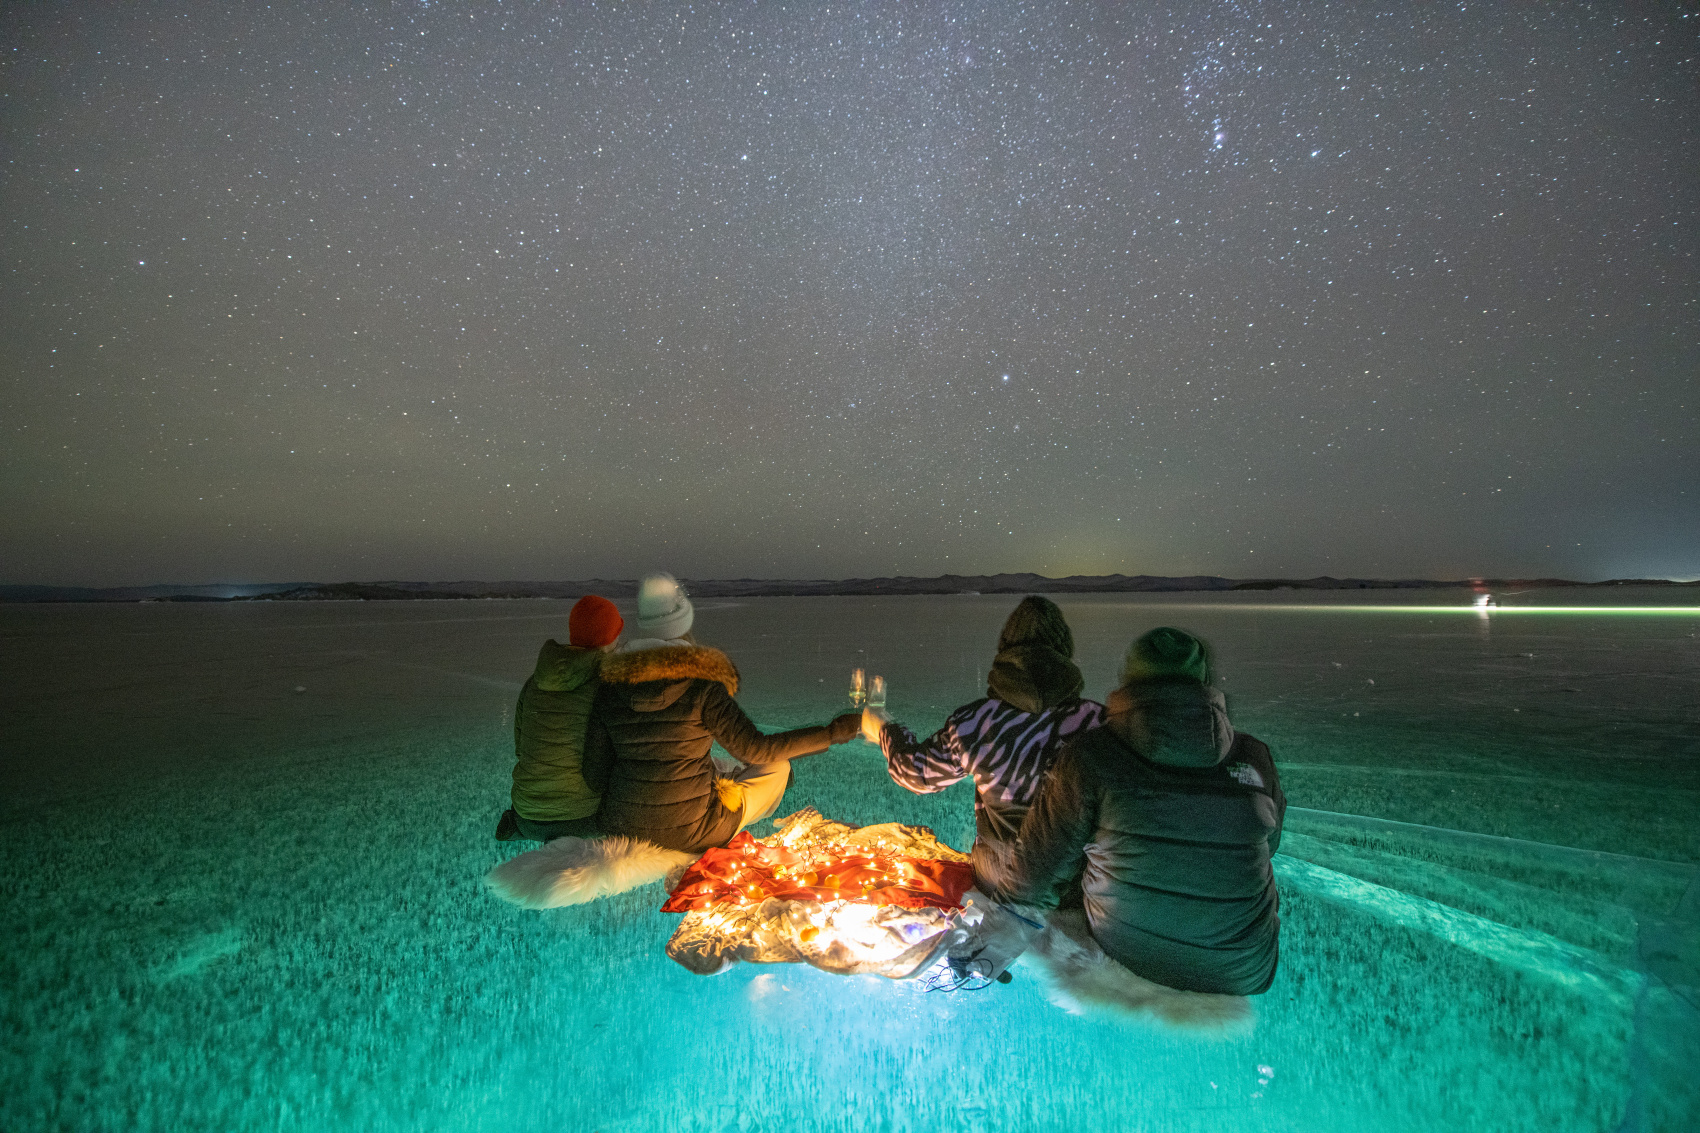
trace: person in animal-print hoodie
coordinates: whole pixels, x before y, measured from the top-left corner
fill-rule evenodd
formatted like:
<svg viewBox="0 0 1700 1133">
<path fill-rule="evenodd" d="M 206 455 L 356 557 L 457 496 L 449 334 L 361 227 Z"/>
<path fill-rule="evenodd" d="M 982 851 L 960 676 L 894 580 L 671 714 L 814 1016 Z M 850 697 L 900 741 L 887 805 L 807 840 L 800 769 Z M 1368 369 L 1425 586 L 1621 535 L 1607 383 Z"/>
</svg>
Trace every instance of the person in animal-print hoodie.
<svg viewBox="0 0 1700 1133">
<path fill-rule="evenodd" d="M 601 662 L 599 686 L 587 737 L 587 759 L 608 760 L 596 825 L 603 833 L 641 838 L 670 849 L 693 853 L 726 844 L 737 832 L 774 812 L 791 778 L 789 761 L 856 738 L 861 715 L 846 713 L 827 724 L 763 735 L 736 702 L 740 676 L 726 653 L 697 643 L 690 635 L 695 610 L 679 584 L 670 575 L 650 575 L 640 584 L 637 636 Z M 747 766 L 729 777 L 721 775 L 709 755 L 714 741 Z"/>
<path fill-rule="evenodd" d="M 881 746 L 891 779 L 914 793 L 935 793 L 972 775 L 975 785 L 975 860 L 1001 852 L 1013 840 L 1030 803 L 1065 740 L 1104 721 L 1104 706 L 1080 697 L 1085 681 L 1073 658 L 1073 635 L 1061 611 L 1052 601 L 1037 595 L 1024 598 L 1006 620 L 988 679 L 987 696 L 956 709 L 935 734 L 921 741 L 905 726 L 870 710 L 865 720 Z"/>
</svg>

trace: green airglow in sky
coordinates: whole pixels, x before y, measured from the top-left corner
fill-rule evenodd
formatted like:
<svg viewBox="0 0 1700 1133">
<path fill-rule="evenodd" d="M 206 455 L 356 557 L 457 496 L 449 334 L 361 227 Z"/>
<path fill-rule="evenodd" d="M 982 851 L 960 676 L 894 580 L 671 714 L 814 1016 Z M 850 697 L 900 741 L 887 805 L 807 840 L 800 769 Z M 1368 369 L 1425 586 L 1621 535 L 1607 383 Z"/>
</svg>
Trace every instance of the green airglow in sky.
<svg viewBox="0 0 1700 1133">
<path fill-rule="evenodd" d="M 1231 607 L 1193 603 L 1165 607 L 1169 609 L 1207 609 L 1218 612 L 1229 609 L 1237 611 L 1334 612 L 1416 614 L 1471 614 L 1482 616 L 1529 614 L 1574 615 L 1681 616 L 1700 617 L 1700 606 L 1621 606 L 1528 606 L 1518 607 L 1358 605 L 1262 604 Z"/>
</svg>

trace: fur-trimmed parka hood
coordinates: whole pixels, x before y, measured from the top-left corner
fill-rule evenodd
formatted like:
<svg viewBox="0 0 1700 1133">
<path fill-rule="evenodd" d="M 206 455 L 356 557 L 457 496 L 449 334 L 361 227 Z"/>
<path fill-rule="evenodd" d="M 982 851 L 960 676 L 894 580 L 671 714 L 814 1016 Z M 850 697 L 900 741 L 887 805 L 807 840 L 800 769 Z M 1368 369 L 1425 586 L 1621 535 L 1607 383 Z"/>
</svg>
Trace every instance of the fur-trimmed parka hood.
<svg viewBox="0 0 1700 1133">
<path fill-rule="evenodd" d="M 1105 725 L 1144 758 L 1154 763 L 1183 767 L 1211 767 L 1222 761 L 1232 746 L 1236 735 L 1229 719 L 1222 691 L 1187 677 L 1156 677 L 1131 681 L 1114 690 L 1107 699 L 1108 719 Z"/>
<path fill-rule="evenodd" d="M 638 711 L 656 711 L 673 703 L 683 694 L 690 680 L 700 679 L 718 682 L 725 687 L 728 695 L 737 695 L 740 675 L 729 657 L 718 649 L 696 645 L 668 645 L 660 647 L 607 655 L 601 660 L 601 681 Z"/>
</svg>

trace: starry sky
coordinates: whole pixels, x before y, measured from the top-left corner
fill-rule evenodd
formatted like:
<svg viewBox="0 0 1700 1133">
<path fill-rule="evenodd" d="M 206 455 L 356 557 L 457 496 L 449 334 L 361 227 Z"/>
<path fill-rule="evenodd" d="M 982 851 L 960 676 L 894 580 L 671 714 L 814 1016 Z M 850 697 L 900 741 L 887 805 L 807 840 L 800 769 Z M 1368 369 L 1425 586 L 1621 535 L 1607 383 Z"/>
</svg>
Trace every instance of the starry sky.
<svg viewBox="0 0 1700 1133">
<path fill-rule="evenodd" d="M 136 3 L 8 5 L 0 13 L 3 263 L 0 279 L 0 582 L 108 585 L 157 582 L 628 577 L 655 568 L 695 577 L 819 577 L 990 572 L 1421 576 L 1700 577 L 1700 208 L 1700 16 L 1678 4 L 539 4 Z"/>
</svg>

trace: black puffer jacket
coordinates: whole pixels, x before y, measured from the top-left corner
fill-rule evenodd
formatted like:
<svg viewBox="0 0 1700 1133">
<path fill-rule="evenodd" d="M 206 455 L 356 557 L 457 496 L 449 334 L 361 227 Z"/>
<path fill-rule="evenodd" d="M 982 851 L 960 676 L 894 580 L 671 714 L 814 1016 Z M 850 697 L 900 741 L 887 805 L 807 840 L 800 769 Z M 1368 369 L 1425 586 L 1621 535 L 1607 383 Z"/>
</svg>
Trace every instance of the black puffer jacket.
<svg viewBox="0 0 1700 1133">
<path fill-rule="evenodd" d="M 1249 995 L 1268 990 L 1278 960 L 1278 897 L 1271 867 L 1286 803 L 1267 745 L 1230 727 L 1220 691 L 1185 677 L 1164 677 L 1131 682 L 1110 695 L 1106 726 L 1083 733 L 1064 748 L 1023 823 L 1019 839 L 1009 856 L 975 861 L 978 885 L 1002 899 L 1055 908 L 1078 882 L 1092 933 L 1107 954 L 1142 977 L 1183 990 Z"/>
<path fill-rule="evenodd" d="M 716 788 L 717 773 L 709 754 L 713 740 L 746 764 L 776 763 L 828 749 L 829 729 L 821 725 L 764 736 L 734 701 L 740 678 L 726 654 L 708 647 L 682 645 L 611 654 L 602 660 L 601 680 L 587 738 L 586 762 L 610 761 L 597 820 L 603 832 L 643 838 L 670 849 L 692 852 L 726 844 L 738 830 L 742 808 L 725 804 Z"/>
</svg>

